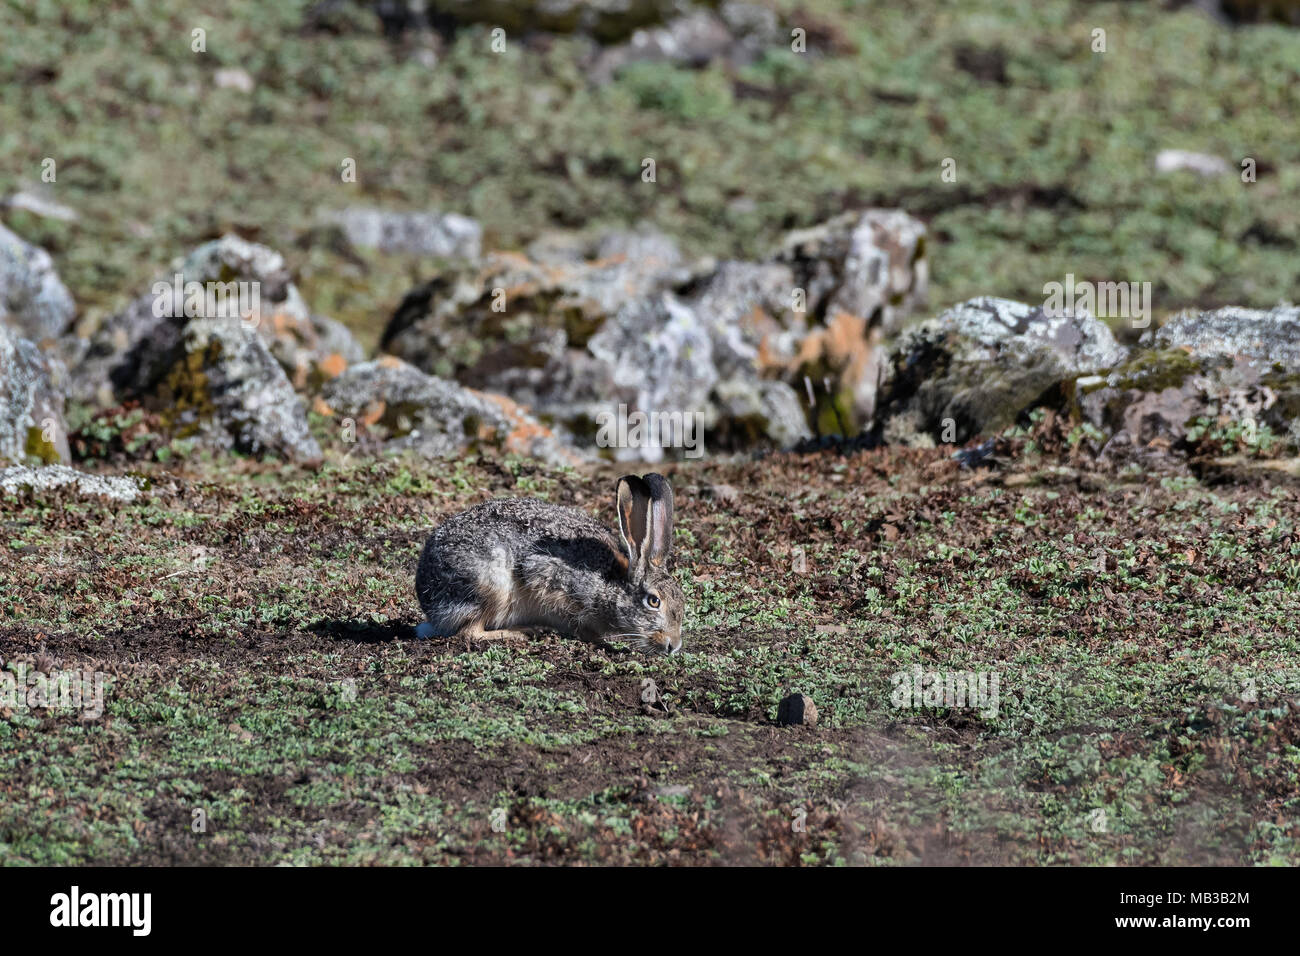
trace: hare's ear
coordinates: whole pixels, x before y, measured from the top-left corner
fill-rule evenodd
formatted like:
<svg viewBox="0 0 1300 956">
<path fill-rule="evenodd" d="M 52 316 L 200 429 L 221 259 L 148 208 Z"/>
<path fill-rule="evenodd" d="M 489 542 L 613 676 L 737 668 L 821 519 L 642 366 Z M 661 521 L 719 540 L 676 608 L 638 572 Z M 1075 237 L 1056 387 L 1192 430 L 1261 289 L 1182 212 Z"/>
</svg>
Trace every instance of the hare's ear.
<svg viewBox="0 0 1300 956">
<path fill-rule="evenodd" d="M 650 564 L 657 568 L 663 567 L 669 558 L 673 533 L 674 505 L 673 493 L 669 481 L 663 476 L 656 473 L 642 476 L 650 494 L 648 559 Z"/>
<path fill-rule="evenodd" d="M 616 500 L 620 533 L 628 556 L 628 576 L 635 581 L 644 575 L 646 555 L 650 529 L 651 490 L 639 476 L 628 475 L 620 478 L 617 485 L 617 496 Z"/>
</svg>

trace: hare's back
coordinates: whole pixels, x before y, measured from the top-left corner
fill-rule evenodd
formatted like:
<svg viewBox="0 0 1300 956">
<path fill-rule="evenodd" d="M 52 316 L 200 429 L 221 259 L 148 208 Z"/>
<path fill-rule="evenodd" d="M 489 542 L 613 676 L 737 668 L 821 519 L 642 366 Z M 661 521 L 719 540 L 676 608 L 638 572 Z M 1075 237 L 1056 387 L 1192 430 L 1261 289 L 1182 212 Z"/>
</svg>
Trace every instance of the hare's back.
<svg viewBox="0 0 1300 956">
<path fill-rule="evenodd" d="M 619 545 L 612 532 L 584 512 L 532 499 L 494 499 L 471 508 L 448 519 L 435 530 L 426 547 L 446 557 L 490 553 L 500 555 L 503 550 L 517 563 L 534 552 L 578 554 L 589 552 L 603 565 L 619 553 Z"/>
</svg>

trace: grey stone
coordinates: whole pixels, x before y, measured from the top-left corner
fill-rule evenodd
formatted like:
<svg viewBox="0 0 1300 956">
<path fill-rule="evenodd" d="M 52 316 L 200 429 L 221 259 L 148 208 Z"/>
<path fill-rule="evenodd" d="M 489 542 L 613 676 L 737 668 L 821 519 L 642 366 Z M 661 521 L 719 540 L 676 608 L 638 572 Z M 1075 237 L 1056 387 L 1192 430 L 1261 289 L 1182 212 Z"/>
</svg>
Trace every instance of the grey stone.
<svg viewBox="0 0 1300 956">
<path fill-rule="evenodd" d="M 19 464 L 35 458 L 46 463 L 70 461 L 70 453 L 66 425 L 63 418 L 64 398 L 59 386 L 66 373 L 60 361 L 44 353 L 31 341 L 23 338 L 11 327 L 0 323 L 0 459 Z"/>
<path fill-rule="evenodd" d="M 1231 168 L 1228 162 L 1217 156 L 1177 149 L 1167 149 L 1159 152 L 1155 159 L 1156 172 L 1165 173 L 1180 171 L 1189 171 L 1206 178 L 1225 175 Z"/>
<path fill-rule="evenodd" d="M 1276 364 L 1288 369 L 1300 371 L 1300 306 L 1285 305 L 1269 310 L 1227 307 L 1212 311 L 1188 311 L 1176 315 L 1154 333 L 1155 346 L 1184 348 L 1197 357 L 1224 356 L 1242 360 L 1253 365 L 1268 367 Z"/>
<path fill-rule="evenodd" d="M 167 371 L 151 394 L 150 403 L 155 405 L 176 434 L 195 437 L 220 450 L 232 449 L 256 456 L 277 456 L 309 465 L 319 464 L 322 450 L 308 430 L 304 406 L 284 372 L 258 334 L 238 319 L 194 318 L 186 326 L 179 346 Z"/>
<path fill-rule="evenodd" d="M 922 445 L 948 439 L 960 444 L 981 433 L 992 433 L 1010 425 L 1048 390 L 1081 375 L 1109 368 L 1122 361 L 1127 354 L 1104 323 L 1087 314 L 1048 316 L 1042 308 L 1013 301 L 986 297 L 967 301 L 907 332 L 893 348 L 876 414 L 876 429 L 898 441 L 906 431 L 916 437 L 907 443 Z"/>
<path fill-rule="evenodd" d="M 7 323 L 17 328 L 23 336 L 38 342 L 59 336 L 65 329 L 76 312 L 75 305 L 71 295 L 58 276 L 51 257 L 46 251 L 25 241 L 0 224 L 0 323 Z"/>
<path fill-rule="evenodd" d="M 3 200 L 3 204 L 9 208 L 23 211 L 41 217 L 66 222 L 76 222 L 79 218 L 76 210 L 55 200 L 50 189 L 42 185 L 25 188 L 15 191 Z"/>
<path fill-rule="evenodd" d="M 582 461 L 553 432 L 515 402 L 503 396 L 479 392 L 426 373 L 391 356 L 355 365 L 324 387 L 321 398 L 341 426 L 349 419 L 351 437 L 359 439 L 363 427 L 376 429 L 385 451 L 412 451 L 428 457 L 444 458 L 458 456 L 475 447 L 536 458 L 552 464 L 571 466 Z"/>
<path fill-rule="evenodd" d="M 625 43 L 603 49 L 593 63 L 588 75 L 596 83 L 608 82 L 619 71 L 634 63 L 651 62 L 668 62 L 688 67 L 702 67 L 716 60 L 724 60 L 731 66 L 741 66 L 756 60 L 765 49 L 774 49 L 785 44 L 776 12 L 756 4 L 725 1 L 716 11 L 693 9 L 660 25 L 638 29 Z"/>
<path fill-rule="evenodd" d="M 871 209 L 862 211 L 847 212 L 818 225 L 789 233 L 772 259 L 792 266 L 797 285 L 806 291 L 809 311 L 828 320 L 839 311 L 867 319 L 871 327 L 878 327 L 887 335 L 897 332 L 906 316 L 926 303 L 928 291 L 928 261 L 926 255 L 925 224 L 899 210 Z"/>
<path fill-rule="evenodd" d="M 350 242 L 359 247 L 377 249 L 382 252 L 445 258 L 461 258 L 475 260 L 481 255 L 482 227 L 477 221 L 461 215 L 432 212 L 394 212 L 371 208 L 354 207 L 330 214 L 327 218 L 339 224 Z"/>
<path fill-rule="evenodd" d="M 56 489 L 70 489 L 79 495 L 89 497 L 101 497 L 123 502 L 134 502 L 143 492 L 143 484 L 140 479 L 128 476 L 103 476 L 84 473 L 64 465 L 50 465 L 35 467 L 19 465 L 0 469 L 0 489 L 9 494 L 28 493 L 39 498 L 46 492 Z"/>
<path fill-rule="evenodd" d="M 80 402 L 106 404 L 149 393 L 173 362 L 191 318 L 217 318 L 209 315 L 187 316 L 184 300 L 178 312 L 169 297 L 179 274 L 182 291 L 186 283 L 244 283 L 250 302 L 255 291 L 258 309 L 247 321 L 300 390 L 335 374 L 348 363 L 362 357 L 360 349 L 344 326 L 312 316 L 282 256 L 271 248 L 231 235 L 198 246 L 146 292 L 93 328 L 64 337 L 60 344 L 72 373 L 68 396 Z"/>
</svg>

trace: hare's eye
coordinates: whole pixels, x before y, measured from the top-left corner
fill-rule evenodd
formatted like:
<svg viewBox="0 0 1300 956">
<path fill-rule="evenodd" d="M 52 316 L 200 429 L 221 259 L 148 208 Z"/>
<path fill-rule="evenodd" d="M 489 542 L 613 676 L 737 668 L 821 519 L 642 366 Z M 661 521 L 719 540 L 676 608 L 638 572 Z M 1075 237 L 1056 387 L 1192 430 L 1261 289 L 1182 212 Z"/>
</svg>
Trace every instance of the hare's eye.
<svg viewBox="0 0 1300 956">
<path fill-rule="evenodd" d="M 648 593 L 644 600 L 647 606 L 652 609 L 658 609 L 661 605 L 661 598 L 656 594 L 652 593 Z"/>
</svg>

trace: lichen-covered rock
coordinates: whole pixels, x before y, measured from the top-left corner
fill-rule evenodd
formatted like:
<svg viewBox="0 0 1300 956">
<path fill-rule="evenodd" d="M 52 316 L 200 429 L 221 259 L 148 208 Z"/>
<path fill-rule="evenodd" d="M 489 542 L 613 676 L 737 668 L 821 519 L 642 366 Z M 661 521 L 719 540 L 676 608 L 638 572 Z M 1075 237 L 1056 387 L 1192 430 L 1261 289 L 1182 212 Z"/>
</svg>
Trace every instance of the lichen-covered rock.
<svg viewBox="0 0 1300 956">
<path fill-rule="evenodd" d="M 1203 439 L 1223 453 L 1237 451 L 1281 453 L 1300 449 L 1300 309 L 1288 306 L 1270 310 L 1253 310 L 1234 307 L 1178 315 L 1143 340 L 1152 347 L 1137 351 L 1128 361 L 1100 374 L 1082 377 L 1073 384 L 1074 408 L 1081 419 L 1094 430 L 1092 443 L 1102 458 L 1118 461 L 1149 461 L 1155 456 L 1193 452 Z"/>
<path fill-rule="evenodd" d="M 1126 354 L 1106 325 L 1088 314 L 1048 316 L 1043 308 L 986 296 L 965 302 L 907 332 L 892 351 L 875 416 L 875 430 L 895 440 L 925 445 L 937 441 L 963 443 L 978 434 L 997 431 L 1010 425 L 1049 391 L 1080 376 L 1117 365 Z"/>
<path fill-rule="evenodd" d="M 716 407 L 713 428 L 720 446 L 726 448 L 745 448 L 770 444 L 782 449 L 789 449 L 812 436 L 799 394 L 788 384 L 780 380 L 735 376 L 720 380 L 714 390 L 713 401 Z"/>
<path fill-rule="evenodd" d="M 280 457 L 313 466 L 321 460 L 321 449 L 308 430 L 304 406 L 285 374 L 257 333 L 238 319 L 193 319 L 189 321 L 167 370 L 146 401 L 157 410 L 177 437 L 191 437 L 219 450 L 235 450 L 251 455 Z"/>
<path fill-rule="evenodd" d="M 558 465 L 576 465 L 581 459 L 562 440 L 515 402 L 503 396 L 480 392 L 428 374 L 390 355 L 377 360 L 356 364 L 324 387 L 317 411 L 336 417 L 341 442 L 347 443 L 373 436 L 388 451 L 410 450 L 429 457 L 455 457 L 470 449 L 484 448 L 536 458 Z"/>
<path fill-rule="evenodd" d="M 386 253 L 398 253 L 431 257 L 477 259 L 481 255 L 482 227 L 477 221 L 461 215 L 432 212 L 395 212 L 363 207 L 352 207 L 329 215 L 330 220 L 339 223 L 350 243 L 363 248 L 373 248 Z"/>
<path fill-rule="evenodd" d="M 96 496 L 124 502 L 135 501 L 143 492 L 143 483 L 141 479 L 128 476 L 103 476 L 84 473 L 64 465 L 49 465 L 34 467 L 16 465 L 0 469 L 0 491 L 10 494 L 27 493 L 37 497 L 53 489 L 70 489 L 79 495 L 90 497 Z"/>
<path fill-rule="evenodd" d="M 639 248 L 626 238 L 621 246 L 612 239 L 603 258 L 574 258 L 553 248 L 542 262 L 517 253 L 501 252 L 488 255 L 481 266 L 441 274 L 407 293 L 381 337 L 381 348 L 435 374 L 477 384 L 495 370 L 520 365 L 537 366 L 566 348 L 582 348 L 607 317 L 628 300 L 671 286 L 678 278 L 679 252 L 649 239 L 650 248 Z"/>
<path fill-rule="evenodd" d="M 1289 370 L 1300 371 L 1300 306 L 1282 306 L 1271 310 L 1259 310 L 1236 307 L 1227 307 L 1212 311 L 1188 311 L 1175 316 L 1155 332 L 1154 341 L 1158 348 L 1182 348 L 1199 358 L 1218 356 L 1230 357 L 1264 369 L 1277 365 Z"/>
<path fill-rule="evenodd" d="M 1138 352 L 1127 362 L 1102 374 L 1082 377 L 1074 382 L 1075 404 L 1081 419 L 1095 430 L 1092 450 L 1105 460 L 1123 461 L 1140 460 L 1170 453 L 1185 439 L 1188 426 L 1206 410 L 1206 389 L 1210 382 L 1196 362 L 1184 350 L 1174 349 L 1160 352 Z"/>
<path fill-rule="evenodd" d="M 282 256 L 270 248 L 230 234 L 197 247 L 145 293 L 95 327 L 64 338 L 62 348 L 72 372 L 69 396 L 77 400 L 107 405 L 149 391 L 170 366 L 188 323 L 194 319 L 239 318 L 260 336 L 297 388 L 303 388 L 334 376 L 361 353 L 345 327 L 311 316 Z"/>
<path fill-rule="evenodd" d="M 788 233 L 773 260 L 791 266 L 797 286 L 806 293 L 808 311 L 819 318 L 831 318 L 839 311 L 863 318 L 889 336 L 897 331 L 906 315 L 926 303 L 928 285 L 925 224 L 899 210 L 872 209 L 845 213 L 813 227 Z"/>
<path fill-rule="evenodd" d="M 535 258 L 515 253 L 492 253 L 479 268 L 441 275 L 411 291 L 396 311 L 381 340 L 381 347 L 427 372 L 475 388 L 507 395 L 551 420 L 582 432 L 592 432 L 595 409 L 619 395 L 610 362 L 596 357 L 588 346 L 594 336 L 623 306 L 657 294 L 688 276 L 677 246 L 659 233 L 639 231 L 607 234 L 592 241 L 562 235 L 534 245 Z"/>
<path fill-rule="evenodd" d="M 778 263 L 724 262 L 696 285 L 686 301 L 708 324 L 713 340 L 714 357 L 721 378 L 735 383 L 746 380 L 777 378 L 808 399 L 802 433 L 808 433 L 808 420 L 823 434 L 855 435 L 872 417 L 883 352 L 880 347 L 881 331 L 866 318 L 840 311 L 820 321 L 796 297 L 799 286 L 789 265 Z"/>
<path fill-rule="evenodd" d="M 810 327 L 808 311 L 796 311 L 795 290 L 797 286 L 792 268 L 785 264 L 724 261 L 695 283 L 683 297 L 708 327 L 714 344 L 714 357 L 720 375 L 729 376 L 744 370 L 782 370 L 794 359 Z"/>
<path fill-rule="evenodd" d="M 718 378 L 712 355 L 712 340 L 707 327 L 696 312 L 668 293 L 656 297 L 633 300 L 617 312 L 589 342 L 590 352 L 608 369 L 615 389 L 637 409 L 703 412 Z"/>
<path fill-rule="evenodd" d="M 46 251 L 25 241 L 0 224 L 0 322 L 12 325 L 25 337 L 37 342 L 62 335 L 75 313 L 75 304 L 71 295 L 58 276 L 51 257 Z"/>
<path fill-rule="evenodd" d="M 621 404 L 633 411 L 700 414 L 722 450 L 764 445 L 786 447 L 812 435 L 809 425 L 851 435 L 872 415 L 880 360 L 878 344 L 883 324 L 895 323 L 925 297 L 924 226 L 891 209 L 850 213 L 815 228 L 792 234 L 769 261 L 689 266 L 672 240 L 647 230 L 610 233 L 593 242 L 573 235 L 545 235 L 529 246 L 528 254 L 491 253 L 480 268 L 442 274 L 409 292 L 389 323 L 380 347 L 430 373 L 510 396 L 584 441 L 594 437 L 596 417 Z"/>
<path fill-rule="evenodd" d="M 33 460 L 49 463 L 70 461 L 70 452 L 64 416 L 64 397 L 58 385 L 66 373 L 58 360 L 45 354 L 31 341 L 20 337 L 16 329 L 0 323 L 0 460 L 21 464 Z"/>
</svg>

